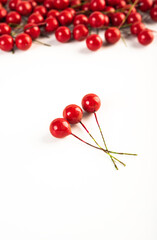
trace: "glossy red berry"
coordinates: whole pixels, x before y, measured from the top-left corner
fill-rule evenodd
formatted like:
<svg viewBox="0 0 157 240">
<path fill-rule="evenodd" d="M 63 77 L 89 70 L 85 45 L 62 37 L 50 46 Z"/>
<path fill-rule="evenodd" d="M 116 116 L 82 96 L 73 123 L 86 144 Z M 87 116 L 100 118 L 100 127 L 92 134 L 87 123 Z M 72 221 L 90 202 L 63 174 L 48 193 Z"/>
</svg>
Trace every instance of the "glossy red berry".
<svg viewBox="0 0 157 240">
<path fill-rule="evenodd" d="M 152 8 L 150 11 L 150 15 L 153 21 L 157 21 L 157 6 L 156 8 Z"/>
<path fill-rule="evenodd" d="M 53 2 L 53 0 L 44 0 L 44 4 L 43 2 L 44 8 L 45 6 L 47 10 L 49 10 L 53 8 L 54 7 Z"/>
<path fill-rule="evenodd" d="M 131 9 L 130 15 L 131 13 L 135 13 L 136 12 L 136 8 L 134 6 L 133 8 L 131 4 L 126 4 L 128 5 L 124 6 L 124 11 L 125 9 L 124 13 L 127 14 L 128 14 L 128 13 L 130 10 Z"/>
<path fill-rule="evenodd" d="M 88 2 L 84 4 L 83 4 L 81 8 L 83 11 L 89 11 L 90 9 L 90 3 Z"/>
<path fill-rule="evenodd" d="M 139 33 L 138 36 L 138 40 L 140 44 L 145 45 L 145 46 L 149 44 L 153 41 L 154 37 L 154 36 L 152 31 L 148 29 L 145 29 Z"/>
<path fill-rule="evenodd" d="M 66 26 L 71 24 L 73 19 L 73 16 L 70 12 L 70 11 L 65 10 L 61 12 L 60 13 L 58 17 L 58 21 L 59 19 L 60 24 Z"/>
<path fill-rule="evenodd" d="M 141 31 L 145 29 L 145 25 L 141 22 L 137 22 L 137 23 L 132 24 L 130 28 L 130 30 L 133 35 L 138 35 Z"/>
<path fill-rule="evenodd" d="M 5 35 L 0 36 L 0 49 L 4 51 L 11 51 L 12 50 L 14 46 L 14 42 L 13 38 L 9 35 L 7 34 L 3 34 Z"/>
<path fill-rule="evenodd" d="M 29 49 L 30 48 L 32 44 L 32 40 L 30 36 L 29 35 L 25 33 L 20 33 L 22 34 L 17 35 L 15 39 L 15 43 L 18 49 L 23 50 L 24 50 L 24 51 Z"/>
<path fill-rule="evenodd" d="M 138 5 L 139 3 L 139 9 L 144 12 L 148 11 L 149 10 L 150 10 L 153 5 L 153 1 L 151 0 L 139 0 Z"/>
<path fill-rule="evenodd" d="M 131 24 L 142 21 L 142 19 L 141 14 L 140 14 L 137 12 L 133 13 L 132 13 L 128 16 L 127 21 L 128 24 Z"/>
<path fill-rule="evenodd" d="M 98 28 L 104 26 L 104 25 L 107 26 L 109 25 L 109 20 L 108 16 L 103 14 L 103 13 L 96 11 L 94 12 L 90 15 L 88 20 L 91 27 L 96 28 Z"/>
<path fill-rule="evenodd" d="M 18 3 L 16 7 L 16 11 L 21 15 L 24 16 L 28 16 L 32 11 L 32 6 L 30 2 L 26 1 L 22 1 Z"/>
<path fill-rule="evenodd" d="M 50 126 L 49 130 L 50 128 L 50 132 L 54 137 L 59 138 L 63 138 L 71 134 L 71 128 L 69 123 L 63 118 L 56 118 L 58 119 L 54 119 L 51 123 Z"/>
<path fill-rule="evenodd" d="M 119 1 L 118 1 L 116 5 L 116 9 L 120 9 L 125 8 L 126 4 L 127 6 L 126 1 L 122 0 L 121 0 Z"/>
<path fill-rule="evenodd" d="M 115 12 L 117 13 L 113 13 L 111 16 L 111 20 L 113 25 L 116 26 L 120 26 L 124 20 L 125 18 L 125 14 L 120 12 Z"/>
<path fill-rule="evenodd" d="M 70 2 L 70 6 L 73 7 L 74 5 L 76 10 L 80 9 L 80 6 L 79 5 L 81 4 L 81 0 L 71 0 Z M 77 6 L 79 7 L 76 7 Z"/>
<path fill-rule="evenodd" d="M 106 6 L 104 10 L 105 13 L 107 14 L 114 13 L 115 12 L 115 8 L 110 6 Z"/>
<path fill-rule="evenodd" d="M 29 1 L 32 7 L 33 10 L 37 5 L 37 2 L 34 0 L 28 0 L 28 3 Z"/>
<path fill-rule="evenodd" d="M 90 4 L 90 9 L 93 11 L 103 11 L 105 8 L 106 4 L 105 0 L 92 0 Z"/>
<path fill-rule="evenodd" d="M 10 10 L 16 10 L 16 8 L 18 4 L 20 1 L 21 0 L 10 0 L 9 2 L 9 6 Z"/>
<path fill-rule="evenodd" d="M 0 21 L 4 19 L 7 15 L 7 12 L 5 8 L 1 7 L 0 10 Z"/>
<path fill-rule="evenodd" d="M 47 13 L 47 10 L 44 6 L 40 5 L 38 7 L 37 5 L 34 9 L 34 12 L 41 14 L 43 17 L 46 17 Z"/>
<path fill-rule="evenodd" d="M 71 33 L 69 28 L 64 26 L 62 26 L 58 28 L 55 33 L 56 39 L 60 42 L 64 43 L 68 42 L 71 38 Z"/>
<path fill-rule="evenodd" d="M 86 39 L 86 38 L 88 35 L 89 31 L 87 27 L 85 25 L 81 24 L 76 26 L 75 26 L 73 30 L 73 35 L 74 39 L 78 41 L 82 41 L 82 40 Z"/>
<path fill-rule="evenodd" d="M 4 23 L 0 23 L 0 35 L 6 34 L 10 35 L 11 31 L 11 28 L 8 24 Z"/>
<path fill-rule="evenodd" d="M 50 17 L 46 19 L 45 22 L 46 23 L 45 30 L 46 32 L 50 33 L 54 31 L 58 28 L 59 25 L 57 19 L 53 17 Z"/>
<path fill-rule="evenodd" d="M 91 34 L 93 35 L 88 36 L 86 40 L 86 44 L 88 49 L 92 51 L 97 51 L 100 47 L 101 49 L 102 44 L 102 40 L 100 36 L 96 34 Z"/>
<path fill-rule="evenodd" d="M 14 11 L 12 11 L 8 13 L 6 17 L 6 22 L 9 24 L 20 24 L 21 22 L 21 16 L 18 12 Z"/>
<path fill-rule="evenodd" d="M 49 11 L 47 15 L 47 17 L 52 17 L 50 16 L 57 18 L 59 15 L 60 14 L 59 11 L 58 11 L 54 9 L 53 9 Z"/>
<path fill-rule="evenodd" d="M 121 37 L 121 34 L 119 29 L 114 27 L 112 27 L 108 28 L 105 32 L 105 38 L 107 42 L 111 44 L 116 44 L 114 43 L 118 42 Z"/>
<path fill-rule="evenodd" d="M 34 23 L 38 24 L 43 22 L 44 20 L 43 16 L 41 14 L 37 13 L 35 13 L 31 14 L 28 18 L 28 23 Z"/>
<path fill-rule="evenodd" d="M 73 18 L 76 14 L 76 11 L 72 8 L 66 8 L 66 11 L 68 11 L 72 14 Z"/>
<path fill-rule="evenodd" d="M 74 124 L 78 123 L 82 120 L 83 114 L 83 113 L 82 109 L 78 106 L 74 104 L 70 104 L 72 105 L 69 105 L 65 108 L 63 112 L 63 116 L 70 124 Z"/>
<path fill-rule="evenodd" d="M 40 29 L 37 25 L 32 23 L 29 23 L 25 25 L 24 28 L 24 32 L 30 36 L 33 40 L 39 37 L 40 35 Z"/>
<path fill-rule="evenodd" d="M 63 10 L 67 8 L 69 5 L 69 0 L 54 0 L 53 3 L 54 7 L 59 10 Z"/>
<path fill-rule="evenodd" d="M 88 17 L 87 16 L 83 14 L 80 14 L 76 16 L 75 17 L 73 22 L 74 26 L 81 24 L 87 25 L 88 23 Z"/>
<path fill-rule="evenodd" d="M 157 8 L 157 0 L 154 0 L 153 3 L 153 8 Z"/>
<path fill-rule="evenodd" d="M 100 109 L 101 103 L 100 98 L 95 94 L 88 94 L 84 96 L 82 100 L 82 106 L 85 111 L 89 113 L 93 113 L 97 111 L 98 111 L 99 107 Z"/>
</svg>

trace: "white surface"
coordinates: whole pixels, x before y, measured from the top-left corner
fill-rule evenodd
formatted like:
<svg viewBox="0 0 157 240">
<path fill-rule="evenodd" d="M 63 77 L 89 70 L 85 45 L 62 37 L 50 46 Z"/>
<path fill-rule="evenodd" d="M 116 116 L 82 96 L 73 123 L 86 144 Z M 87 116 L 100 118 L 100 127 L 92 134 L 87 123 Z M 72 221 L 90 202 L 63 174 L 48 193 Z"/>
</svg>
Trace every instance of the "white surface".
<svg viewBox="0 0 157 240">
<path fill-rule="evenodd" d="M 157 194 L 156 187 L 157 177 L 156 173 L 157 163 L 156 137 L 157 133 L 157 109 L 156 105 L 157 99 L 156 91 L 157 87 L 156 61 L 157 55 L 157 37 L 152 45 L 145 47 L 139 46 L 135 40 L 127 41 L 128 47 L 125 47 L 122 41 L 111 47 L 104 47 L 99 51 L 94 53 L 86 50 L 85 43 L 58 44 L 53 38 L 49 42 L 54 45 L 50 48 L 34 44 L 31 50 L 26 52 L 17 52 L 13 55 L 1 52 L 0 63 L 1 72 L 0 79 L 0 210 L 0 240 L 7 240 L 105 240 L 157 240 L 157 234 Z M 102 152 L 91 148 L 70 137 L 60 140 L 54 139 L 49 133 L 49 124 L 54 118 L 62 116 L 62 111 L 65 106 L 72 103 L 80 104 L 82 96 L 91 92 L 98 94 L 102 101 L 102 106 L 98 112 L 98 116 L 109 148 L 113 150 L 139 153 L 137 158 L 126 157 L 120 158 L 127 163 L 126 169 L 119 165 L 119 171 L 115 170 L 110 159 Z M 99 133 L 92 115 L 84 121 L 93 134 L 101 141 Z M 79 135 L 90 141 L 87 135 L 79 125 L 72 130 Z"/>
</svg>

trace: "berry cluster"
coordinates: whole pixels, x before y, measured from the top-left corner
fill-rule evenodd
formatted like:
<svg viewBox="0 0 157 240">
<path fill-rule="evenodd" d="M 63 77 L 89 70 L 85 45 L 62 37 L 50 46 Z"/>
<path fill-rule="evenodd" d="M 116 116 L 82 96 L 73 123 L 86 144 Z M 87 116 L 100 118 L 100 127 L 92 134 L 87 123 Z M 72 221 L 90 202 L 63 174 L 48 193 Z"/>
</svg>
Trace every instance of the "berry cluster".
<svg viewBox="0 0 157 240">
<path fill-rule="evenodd" d="M 113 151 L 109 151 L 104 138 L 97 116 L 96 111 L 100 109 L 101 103 L 100 98 L 95 94 L 88 94 L 83 97 L 82 102 L 82 108 L 77 105 L 73 104 L 67 106 L 63 111 L 63 118 L 58 118 L 53 120 L 50 125 L 50 132 L 54 137 L 59 138 L 63 138 L 69 135 L 73 136 L 82 142 L 90 146 L 91 147 L 95 148 L 104 152 L 110 157 L 116 169 L 118 170 L 118 168 L 116 164 L 116 161 L 120 163 L 125 166 L 125 164 L 114 156 L 112 154 L 130 155 L 136 156 L 136 154 L 124 153 L 117 152 Z M 101 147 L 83 123 L 82 121 L 83 115 L 83 110 L 88 113 L 93 113 L 100 132 L 104 143 L 104 148 Z M 79 137 L 72 133 L 70 124 L 76 124 L 78 123 L 82 124 L 81 125 L 89 135 L 92 139 L 96 145 L 93 145 L 85 141 Z"/>
<path fill-rule="evenodd" d="M 123 29 L 130 28 L 131 34 L 136 35 L 140 44 L 147 45 L 153 41 L 154 36 L 152 30 L 146 28 L 142 20 L 141 12 L 144 12 L 145 16 L 149 14 L 153 21 L 157 21 L 157 0 L 80 0 L 29 0 L 25 1 L 19 0 L 0 0 L 0 49 L 4 51 L 10 51 L 14 49 L 14 46 L 21 50 L 26 50 L 30 48 L 32 44 L 32 40 L 36 40 L 39 36 L 45 36 L 54 32 L 57 40 L 62 43 L 68 42 L 72 38 L 78 41 L 86 40 L 87 48 L 93 51 L 98 50 L 102 45 L 103 41 L 98 32 L 101 30 L 105 31 L 104 36 L 107 43 L 113 44 L 119 41 Z"/>
</svg>

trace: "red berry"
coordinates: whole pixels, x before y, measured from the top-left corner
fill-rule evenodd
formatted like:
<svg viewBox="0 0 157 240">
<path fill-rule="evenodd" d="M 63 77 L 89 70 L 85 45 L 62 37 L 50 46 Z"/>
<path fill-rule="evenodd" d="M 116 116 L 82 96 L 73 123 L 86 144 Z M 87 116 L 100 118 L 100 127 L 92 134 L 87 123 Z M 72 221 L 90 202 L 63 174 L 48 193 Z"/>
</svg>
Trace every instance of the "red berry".
<svg viewBox="0 0 157 240">
<path fill-rule="evenodd" d="M 137 22 L 137 23 L 132 24 L 130 30 L 133 35 L 138 35 L 141 31 L 145 29 L 145 25 L 141 22 Z"/>
<path fill-rule="evenodd" d="M 137 12 L 133 13 L 132 13 L 128 16 L 127 21 L 128 24 L 132 24 L 138 22 L 140 22 L 142 19 L 141 14 L 140 14 Z"/>
<path fill-rule="evenodd" d="M 115 12 L 115 8 L 114 8 L 110 6 L 106 6 L 104 10 L 105 13 L 114 13 Z"/>
<path fill-rule="evenodd" d="M 21 22 L 21 16 L 18 12 L 14 11 L 12 11 L 8 13 L 6 17 L 6 22 L 9 24 L 20 24 Z"/>
<path fill-rule="evenodd" d="M 35 39 L 39 37 L 40 35 L 40 29 L 37 25 L 32 23 L 29 23 L 25 25 L 24 28 L 24 32 L 29 35 L 32 39 Z"/>
<path fill-rule="evenodd" d="M 43 22 L 44 20 L 43 16 L 41 14 L 37 13 L 34 13 L 30 15 L 28 19 L 28 23 L 34 23 L 38 24 Z"/>
<path fill-rule="evenodd" d="M 4 19 L 7 15 L 7 12 L 5 8 L 1 7 L 0 10 L 0 21 Z"/>
<path fill-rule="evenodd" d="M 46 8 L 47 9 L 49 10 L 53 8 L 54 4 L 53 6 L 53 0 L 44 0 L 44 3 L 43 4 Z"/>
<path fill-rule="evenodd" d="M 54 0 L 53 3 L 55 8 L 59 10 L 63 10 L 67 8 L 69 5 L 69 0 Z"/>
<path fill-rule="evenodd" d="M 12 10 L 16 10 L 16 7 L 20 1 L 21 0 L 10 0 L 9 3 L 9 8 Z"/>
<path fill-rule="evenodd" d="M 70 2 L 70 6 L 73 7 L 74 5 L 76 10 L 80 8 L 79 4 L 80 5 L 81 4 L 81 0 L 71 0 Z M 75 6 L 79 5 L 78 6 L 78 7 Z"/>
<path fill-rule="evenodd" d="M 53 17 L 50 17 L 46 19 L 45 22 L 46 23 L 45 30 L 46 32 L 50 33 L 54 31 L 58 28 L 59 25 L 57 19 Z"/>
<path fill-rule="evenodd" d="M 63 116 L 70 124 L 74 124 L 78 123 L 82 120 L 83 114 L 83 113 L 82 109 L 78 106 L 74 104 L 70 104 L 72 105 L 69 105 L 65 108 L 63 112 Z"/>
<path fill-rule="evenodd" d="M 93 11 L 103 11 L 105 8 L 106 4 L 105 0 L 92 0 L 90 4 L 90 9 Z"/>
<path fill-rule="evenodd" d="M 88 94 L 84 96 L 82 100 L 82 106 L 85 111 L 89 113 L 93 113 L 97 111 L 98 111 L 99 107 L 100 109 L 101 103 L 100 98 L 95 94 Z"/>
<path fill-rule="evenodd" d="M 84 11 L 89 11 L 90 9 L 90 3 L 86 3 L 82 5 L 81 9 Z"/>
<path fill-rule="evenodd" d="M 69 28 L 64 26 L 62 26 L 58 28 L 55 33 L 56 39 L 60 42 L 65 43 L 69 41 L 71 37 L 71 33 Z"/>
<path fill-rule="evenodd" d="M 80 14 L 76 16 L 75 17 L 73 22 L 74 26 L 81 24 L 87 25 L 88 23 L 88 19 L 86 15 Z"/>
<path fill-rule="evenodd" d="M 42 15 L 44 18 L 47 14 L 47 11 L 45 7 L 41 5 L 40 6 L 36 6 L 34 9 L 34 12 L 38 13 Z"/>
<path fill-rule="evenodd" d="M 157 0 L 154 0 L 153 3 L 153 8 L 156 8 L 157 6 Z"/>
<path fill-rule="evenodd" d="M 138 36 L 138 40 L 140 44 L 145 45 L 145 46 L 149 44 L 153 41 L 154 37 L 154 36 L 152 31 L 148 29 L 145 29 L 139 33 Z"/>
<path fill-rule="evenodd" d="M 150 11 L 150 15 L 153 21 L 157 21 L 157 6 L 156 8 L 152 8 Z"/>
<path fill-rule="evenodd" d="M 113 6 L 117 5 L 118 1 L 116 0 L 106 0 L 108 6 Z M 120 2 L 120 1 L 119 0 L 119 2 Z"/>
<path fill-rule="evenodd" d="M 72 23 L 73 17 L 73 16 L 70 12 L 70 11 L 65 10 L 61 12 L 60 13 L 58 17 L 58 21 L 59 19 L 60 24 L 65 26 L 66 25 L 70 25 Z"/>
<path fill-rule="evenodd" d="M 49 11 L 47 15 L 47 17 L 52 17 L 50 16 L 57 18 L 59 15 L 60 14 L 59 11 L 58 11 L 54 9 L 53 9 Z"/>
<path fill-rule="evenodd" d="M 16 7 L 16 11 L 21 15 L 24 16 L 28 16 L 32 11 L 32 6 L 30 2 L 26 1 L 22 1 L 21 3 L 20 1 Z"/>
<path fill-rule="evenodd" d="M 28 3 L 29 1 L 32 7 L 33 10 L 37 5 L 37 2 L 34 0 L 28 0 Z"/>
<path fill-rule="evenodd" d="M 73 18 L 76 14 L 76 11 L 72 8 L 67 8 L 66 11 L 68 11 L 72 14 Z"/>
<path fill-rule="evenodd" d="M 73 35 L 74 39 L 78 41 L 82 41 L 83 40 L 87 38 L 85 37 L 87 37 L 89 32 L 87 27 L 85 25 L 81 24 L 76 26 L 75 26 L 73 30 Z"/>
<path fill-rule="evenodd" d="M 86 44 L 89 50 L 93 51 L 97 51 L 100 47 L 101 49 L 102 44 L 102 40 L 100 36 L 96 34 L 91 34 L 93 35 L 88 36 L 86 40 Z"/>
<path fill-rule="evenodd" d="M 23 50 L 28 50 L 30 48 L 32 44 L 32 40 L 30 36 L 29 35 L 25 33 L 20 33 L 22 34 L 17 35 L 15 39 L 15 42 L 18 49 Z"/>
<path fill-rule="evenodd" d="M 126 5 L 126 1 L 122 0 L 120 0 L 116 5 L 116 9 L 120 9 L 125 7 Z"/>
<path fill-rule="evenodd" d="M 153 5 L 153 1 L 151 0 L 141 0 L 137 3 L 139 4 L 139 9 L 144 12 L 150 10 Z"/>
<path fill-rule="evenodd" d="M 4 23 L 0 23 L 0 35 L 6 34 L 10 35 L 11 31 L 11 28 L 8 24 Z"/>
<path fill-rule="evenodd" d="M 54 137 L 59 138 L 63 138 L 71 134 L 71 128 L 69 123 L 63 118 L 58 118 L 54 120 L 53 120 L 50 125 L 50 132 Z"/>
<path fill-rule="evenodd" d="M 137 12 L 136 11 L 136 8 L 134 6 L 133 8 L 131 4 L 126 4 L 128 5 L 124 6 L 124 11 L 125 9 L 124 13 L 127 14 L 128 14 L 128 13 L 130 10 L 131 7 L 132 9 L 131 11 L 130 14 L 133 13 Z"/>
<path fill-rule="evenodd" d="M 11 51 L 12 50 L 14 46 L 14 42 L 12 37 L 10 35 L 6 34 L 5 34 L 1 36 L 0 37 L 0 49 L 4 51 Z"/>
<path fill-rule="evenodd" d="M 113 44 L 117 42 L 118 42 L 121 37 L 121 34 L 119 29 L 114 27 L 111 27 L 107 29 L 105 33 L 105 38 L 108 43 Z"/>
<path fill-rule="evenodd" d="M 96 11 L 94 12 L 90 15 L 88 20 L 91 27 L 96 28 L 98 28 L 104 26 L 104 25 L 107 26 L 109 25 L 109 20 L 108 16 L 103 14 L 103 13 Z"/>
<path fill-rule="evenodd" d="M 111 20 L 113 25 L 116 26 L 120 26 L 124 20 L 125 18 L 125 14 L 120 12 L 115 12 L 117 13 L 113 13 L 111 16 Z"/>
</svg>

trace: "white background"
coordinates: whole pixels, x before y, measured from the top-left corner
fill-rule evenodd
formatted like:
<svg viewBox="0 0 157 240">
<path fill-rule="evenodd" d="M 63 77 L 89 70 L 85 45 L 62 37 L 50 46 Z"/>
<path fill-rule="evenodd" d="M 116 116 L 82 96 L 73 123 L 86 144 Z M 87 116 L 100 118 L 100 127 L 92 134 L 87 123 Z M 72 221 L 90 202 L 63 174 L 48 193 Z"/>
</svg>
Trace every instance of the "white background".
<svg viewBox="0 0 157 240">
<path fill-rule="evenodd" d="M 68 44 L 57 43 L 53 37 L 49 40 L 42 40 L 53 44 L 51 48 L 35 44 L 29 51 L 23 52 L 18 51 L 14 54 L 1 52 L 0 61 L 0 240 L 7 240 L 116 240 L 157 240 L 157 234 L 157 190 L 156 186 L 157 180 L 157 149 L 156 145 L 157 131 L 157 97 L 156 93 L 157 85 L 157 37 L 149 47 L 143 47 L 138 44 L 136 39 L 132 38 L 127 40 L 127 48 L 121 41 L 114 46 L 105 46 L 99 51 L 94 53 L 87 50 L 84 42 L 80 43 L 73 42 Z M 72 103 L 80 105 L 82 97 L 86 94 L 91 92 L 96 93 L 101 99 L 102 105 L 97 114 L 104 133 L 109 149 L 118 151 L 138 153 L 138 157 L 119 157 L 127 164 L 125 168 L 119 165 L 119 171 L 115 170 L 111 161 L 103 152 L 91 148 L 83 144 L 71 136 L 61 140 L 55 139 L 49 134 L 49 124 L 55 117 L 62 117 L 62 112 L 65 106 Z M 82 120 L 88 127 L 96 138 L 102 142 L 93 115 L 89 115 Z M 92 143 L 82 127 L 78 125 L 72 128 L 73 132 Z M 157 29 L 155 24 L 152 28 Z"/>
</svg>

